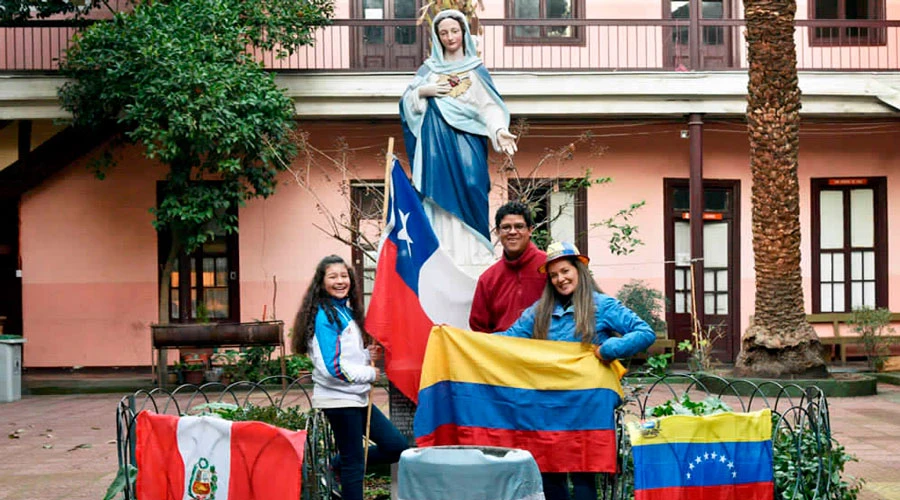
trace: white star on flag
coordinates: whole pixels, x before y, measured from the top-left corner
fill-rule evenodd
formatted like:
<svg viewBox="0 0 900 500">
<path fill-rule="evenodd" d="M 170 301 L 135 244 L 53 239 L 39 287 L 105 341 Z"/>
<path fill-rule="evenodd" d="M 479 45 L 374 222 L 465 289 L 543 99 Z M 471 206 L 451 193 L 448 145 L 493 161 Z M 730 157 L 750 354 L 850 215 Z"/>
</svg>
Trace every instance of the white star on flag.
<svg viewBox="0 0 900 500">
<path fill-rule="evenodd" d="M 405 213 L 401 210 L 398 210 L 400 214 L 400 218 L 401 228 L 397 235 L 398 240 L 406 241 L 407 246 L 407 250 L 411 258 L 411 244 L 414 243 L 409 234 L 407 230 L 407 220 L 409 216 L 409 212 Z"/>
</svg>

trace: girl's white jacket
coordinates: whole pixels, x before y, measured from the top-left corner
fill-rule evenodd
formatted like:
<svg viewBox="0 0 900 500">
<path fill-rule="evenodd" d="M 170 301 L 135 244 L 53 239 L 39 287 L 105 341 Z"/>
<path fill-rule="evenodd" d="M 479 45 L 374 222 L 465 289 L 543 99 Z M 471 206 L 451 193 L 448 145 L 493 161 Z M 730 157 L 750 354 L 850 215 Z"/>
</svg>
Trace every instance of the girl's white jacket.
<svg viewBox="0 0 900 500">
<path fill-rule="evenodd" d="M 328 317 L 324 308 L 320 306 L 316 314 L 314 335 L 309 342 L 308 350 L 313 366 L 312 378 L 314 382 L 313 404 L 329 401 L 325 406 L 364 406 L 368 403 L 368 395 L 376 375 L 374 367 L 370 366 L 370 354 L 364 346 L 361 332 L 355 321 L 346 300 L 332 299 L 332 303 L 337 313 L 337 322 L 332 322 Z M 348 404 L 340 405 L 340 400 L 345 400 Z"/>
</svg>

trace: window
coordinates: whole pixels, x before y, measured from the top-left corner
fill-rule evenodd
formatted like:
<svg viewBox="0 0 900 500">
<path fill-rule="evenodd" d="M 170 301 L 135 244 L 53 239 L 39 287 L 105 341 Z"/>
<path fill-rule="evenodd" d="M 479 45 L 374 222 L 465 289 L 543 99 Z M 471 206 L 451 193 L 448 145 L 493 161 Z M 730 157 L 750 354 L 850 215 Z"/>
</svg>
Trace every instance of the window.
<svg viewBox="0 0 900 500">
<path fill-rule="evenodd" d="M 216 231 L 215 238 L 205 243 L 193 253 L 187 254 L 183 252 L 178 256 L 169 277 L 168 303 L 169 321 L 178 323 L 211 322 L 240 322 L 238 267 L 238 234 L 227 235 Z M 165 268 L 172 242 L 171 232 L 165 231 L 158 235 L 158 260 L 160 273 Z M 158 186 L 158 196 L 161 192 L 162 181 Z"/>
<path fill-rule="evenodd" d="M 584 0 L 506 0 L 506 19 L 536 19 L 547 20 L 584 18 L 585 4 Z M 506 28 L 506 44 L 525 44 L 584 45 L 584 28 L 576 26 L 547 26 L 522 24 Z"/>
<path fill-rule="evenodd" d="M 724 19 L 725 9 L 723 0 L 701 0 L 701 18 L 707 20 Z M 716 45 L 723 45 L 725 42 L 725 32 L 723 28 L 719 26 L 702 26 L 702 39 L 703 45 L 711 46 Z M 682 20 L 690 20 L 690 4 L 689 0 L 670 0 L 671 15 L 671 19 Z M 672 36 L 672 40 L 674 44 L 687 46 L 689 43 L 689 27 L 684 26 L 673 29 Z"/>
<path fill-rule="evenodd" d="M 730 282 L 729 267 L 731 240 L 730 227 L 732 223 L 733 203 L 733 190 L 729 187 L 706 187 L 704 191 L 703 253 L 704 259 L 703 274 L 704 314 L 708 315 L 729 315 L 729 286 Z M 691 240 L 689 215 L 690 209 L 690 193 L 688 185 L 674 187 L 672 197 L 672 205 L 678 219 L 674 221 L 675 270 L 674 275 L 674 313 L 679 314 L 692 314 L 692 281 L 690 260 L 691 252 Z"/>
<path fill-rule="evenodd" d="M 368 308 L 374 284 L 378 246 L 384 225 L 383 215 L 384 191 L 384 181 L 363 181 L 352 183 L 351 188 L 351 221 L 353 232 L 352 256 L 354 271 L 363 288 L 364 306 Z"/>
<path fill-rule="evenodd" d="M 887 259 L 886 183 L 885 178 L 833 178 L 829 179 L 812 179 L 812 238 L 813 308 L 816 313 L 849 312 L 860 307 L 887 307 L 887 286 L 885 282 Z"/>
<path fill-rule="evenodd" d="M 811 0 L 810 4 L 810 19 L 819 21 L 830 20 L 851 21 L 855 20 L 866 21 L 885 19 L 885 0 Z M 846 26 L 820 26 L 812 27 L 810 35 L 811 44 L 815 46 L 862 46 L 885 45 L 886 41 L 885 29 L 868 26 L 855 26 L 851 24 Z"/>
<path fill-rule="evenodd" d="M 532 238 L 540 248 L 545 248 L 552 241 L 573 241 L 582 253 L 587 254 L 587 228 L 586 191 L 584 186 L 572 187 L 569 179 L 511 179 L 509 183 L 508 196 L 510 201 L 519 200 L 533 208 L 535 227 Z"/>
</svg>

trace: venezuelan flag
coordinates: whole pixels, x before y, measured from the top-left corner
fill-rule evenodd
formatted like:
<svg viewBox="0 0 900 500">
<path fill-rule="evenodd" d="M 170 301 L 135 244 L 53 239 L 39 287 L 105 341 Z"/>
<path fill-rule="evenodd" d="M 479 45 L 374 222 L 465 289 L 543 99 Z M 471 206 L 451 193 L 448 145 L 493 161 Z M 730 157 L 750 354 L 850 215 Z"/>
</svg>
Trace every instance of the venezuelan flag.
<svg viewBox="0 0 900 500">
<path fill-rule="evenodd" d="M 518 448 L 528 450 L 534 457 L 542 472 L 616 472 L 615 408 L 622 402 L 622 391 L 617 374 L 578 343 L 525 339 L 470 332 L 446 326 L 435 326 L 430 335 L 425 355 L 414 427 L 417 444 L 421 446 L 448 445 L 474 445 Z"/>
<path fill-rule="evenodd" d="M 633 449 L 635 488 L 635 500 L 724 500 L 729 499 L 752 500 L 769 500 L 774 498 L 773 471 L 772 424 L 770 409 L 749 413 L 724 413 L 706 416 L 669 416 L 641 425 L 635 423 L 627 426 Z"/>
</svg>

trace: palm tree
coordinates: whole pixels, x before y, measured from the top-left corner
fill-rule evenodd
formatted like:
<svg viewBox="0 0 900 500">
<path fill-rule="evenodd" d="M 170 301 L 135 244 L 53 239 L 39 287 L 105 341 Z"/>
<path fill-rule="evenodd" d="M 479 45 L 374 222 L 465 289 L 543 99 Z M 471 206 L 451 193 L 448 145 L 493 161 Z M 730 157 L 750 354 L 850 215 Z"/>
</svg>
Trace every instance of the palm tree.
<svg viewBox="0 0 900 500">
<path fill-rule="evenodd" d="M 750 141 L 750 162 L 752 178 L 752 228 L 756 278 L 755 315 L 743 337 L 741 351 L 735 366 L 736 375 L 762 377 L 827 376 L 820 343 L 813 329 L 806 320 L 800 269 L 800 235 L 798 161 L 800 117 L 800 92 L 798 84 L 794 31 L 795 0 L 744 0 L 749 68 L 747 121 Z"/>
</svg>

